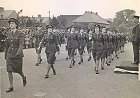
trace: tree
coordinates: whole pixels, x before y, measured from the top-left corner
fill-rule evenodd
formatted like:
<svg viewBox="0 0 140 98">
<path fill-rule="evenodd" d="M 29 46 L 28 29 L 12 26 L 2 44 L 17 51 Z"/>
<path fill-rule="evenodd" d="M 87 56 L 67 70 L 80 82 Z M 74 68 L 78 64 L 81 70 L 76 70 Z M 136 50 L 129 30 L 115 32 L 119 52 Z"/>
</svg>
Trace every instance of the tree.
<svg viewBox="0 0 140 98">
<path fill-rule="evenodd" d="M 114 26 L 122 32 L 124 33 L 131 32 L 131 31 L 130 27 L 131 29 L 133 25 L 134 27 L 133 19 L 133 15 L 135 15 L 135 11 L 134 10 L 126 9 L 124 10 L 122 10 L 116 13 L 116 17 L 114 18 L 112 26 L 113 25 Z"/>
<path fill-rule="evenodd" d="M 52 25 L 54 27 L 59 27 L 59 22 L 57 18 L 55 17 L 54 16 L 52 20 L 51 18 L 50 25 Z"/>
</svg>

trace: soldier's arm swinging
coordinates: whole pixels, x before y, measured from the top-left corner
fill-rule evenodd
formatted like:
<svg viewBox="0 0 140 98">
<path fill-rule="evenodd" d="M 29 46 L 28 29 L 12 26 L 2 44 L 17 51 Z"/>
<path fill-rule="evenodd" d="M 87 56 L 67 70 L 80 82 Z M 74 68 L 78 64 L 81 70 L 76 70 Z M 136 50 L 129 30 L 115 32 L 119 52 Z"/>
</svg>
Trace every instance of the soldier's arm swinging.
<svg viewBox="0 0 140 98">
<path fill-rule="evenodd" d="M 22 32 L 20 35 L 19 42 L 20 46 L 19 44 L 19 48 L 16 54 L 17 55 L 21 55 L 22 51 L 23 51 L 24 43 L 25 36 Z"/>
</svg>

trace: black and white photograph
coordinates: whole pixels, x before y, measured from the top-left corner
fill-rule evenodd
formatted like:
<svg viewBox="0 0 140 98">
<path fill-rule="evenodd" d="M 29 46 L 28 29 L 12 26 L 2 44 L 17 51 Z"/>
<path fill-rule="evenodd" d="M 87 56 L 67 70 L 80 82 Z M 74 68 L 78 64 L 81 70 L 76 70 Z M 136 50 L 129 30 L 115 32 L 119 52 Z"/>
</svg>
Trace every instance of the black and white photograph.
<svg viewBox="0 0 140 98">
<path fill-rule="evenodd" d="M 0 0 L 0 98 L 140 98 L 140 0 Z"/>
</svg>

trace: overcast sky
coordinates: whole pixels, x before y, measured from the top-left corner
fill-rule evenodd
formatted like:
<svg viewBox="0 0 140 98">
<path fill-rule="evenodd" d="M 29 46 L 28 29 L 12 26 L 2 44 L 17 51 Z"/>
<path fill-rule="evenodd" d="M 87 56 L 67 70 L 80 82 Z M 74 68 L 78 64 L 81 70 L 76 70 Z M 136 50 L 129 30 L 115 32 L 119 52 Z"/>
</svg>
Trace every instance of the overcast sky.
<svg viewBox="0 0 140 98">
<path fill-rule="evenodd" d="M 7 10 L 14 10 L 18 11 L 21 9 L 23 9 L 23 11 L 21 14 L 21 15 L 36 16 L 39 14 L 40 14 L 43 16 L 48 16 L 48 12 L 50 9 L 51 13 L 51 16 L 57 16 L 61 14 L 62 15 L 66 14 L 75 15 L 80 15 L 84 14 L 85 11 L 89 11 L 98 12 L 99 15 L 104 18 L 111 18 L 115 17 L 115 13 L 118 11 L 125 9 L 132 9 L 136 11 L 136 14 L 140 16 L 140 0 L 0 0 L 0 6 L 4 7 Z"/>
</svg>

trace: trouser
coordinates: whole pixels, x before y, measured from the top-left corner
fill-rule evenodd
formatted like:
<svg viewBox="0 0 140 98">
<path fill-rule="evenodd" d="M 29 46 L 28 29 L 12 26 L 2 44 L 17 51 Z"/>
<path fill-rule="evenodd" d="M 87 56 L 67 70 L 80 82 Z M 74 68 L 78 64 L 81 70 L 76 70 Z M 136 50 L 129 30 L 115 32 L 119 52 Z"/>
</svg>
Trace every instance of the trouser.
<svg viewBox="0 0 140 98">
<path fill-rule="evenodd" d="M 134 60 L 134 63 L 138 64 L 139 62 L 139 45 L 135 43 L 132 43 L 133 47 Z"/>
</svg>

